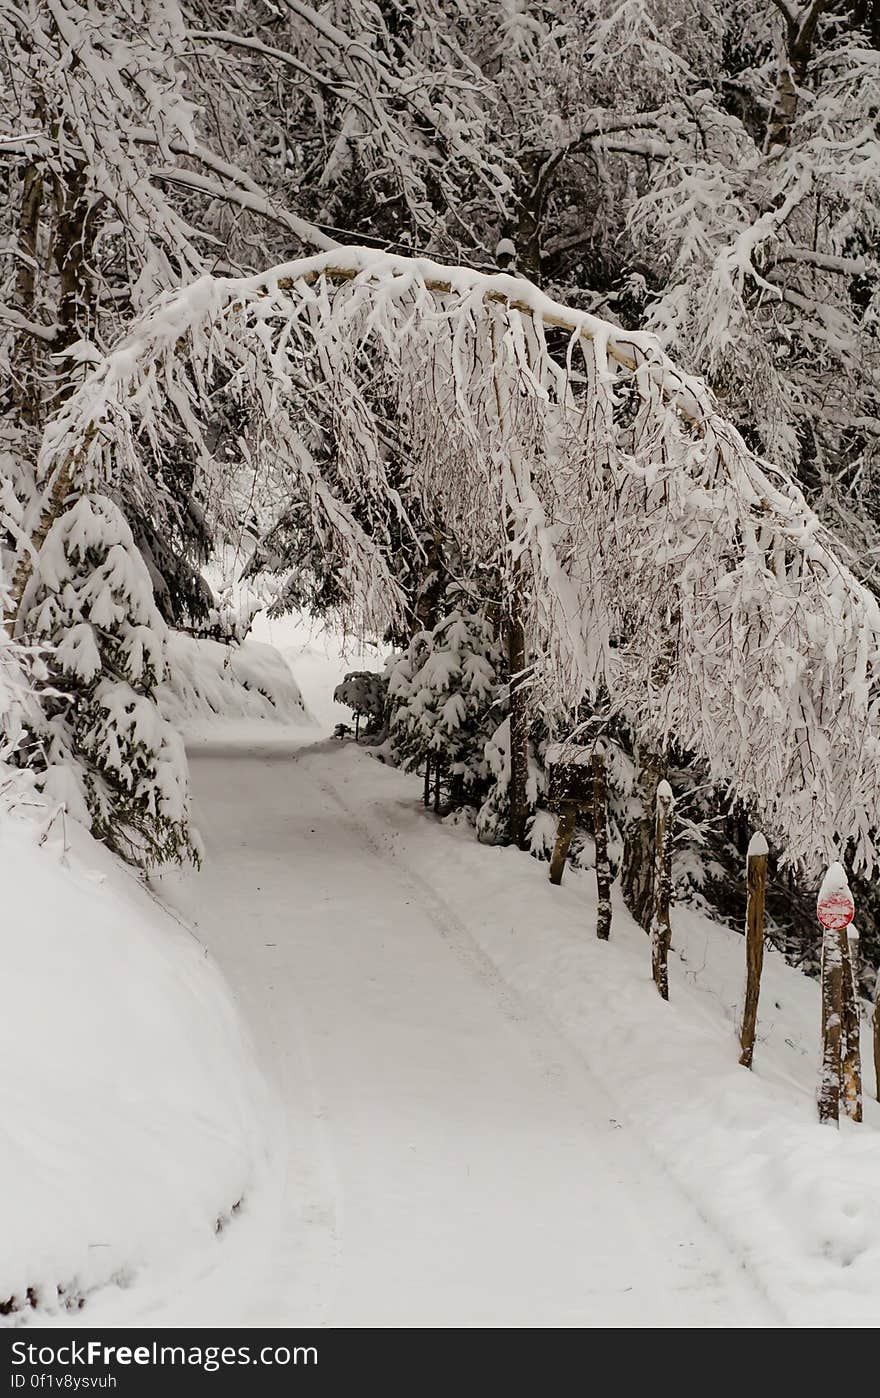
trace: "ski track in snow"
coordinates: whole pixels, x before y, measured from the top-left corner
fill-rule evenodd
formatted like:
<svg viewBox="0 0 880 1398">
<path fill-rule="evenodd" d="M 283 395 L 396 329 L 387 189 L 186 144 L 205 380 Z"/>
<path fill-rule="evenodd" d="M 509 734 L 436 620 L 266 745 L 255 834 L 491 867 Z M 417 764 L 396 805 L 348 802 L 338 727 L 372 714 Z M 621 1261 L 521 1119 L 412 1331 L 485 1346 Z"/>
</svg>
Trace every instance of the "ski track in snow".
<svg viewBox="0 0 880 1398">
<path fill-rule="evenodd" d="M 283 1104 L 286 1122 L 283 1200 L 261 1264 L 239 1279 L 241 1324 L 356 1326 L 764 1326 L 781 1321 L 750 1273 L 634 1132 L 617 1120 L 606 1088 L 568 1041 L 508 984 L 437 889 L 398 856 L 383 805 L 351 783 L 337 743 L 298 747 L 284 740 L 225 750 L 220 740 L 191 754 L 198 823 L 206 845 L 205 870 L 179 887 L 177 896 L 232 986 Z"/>
</svg>

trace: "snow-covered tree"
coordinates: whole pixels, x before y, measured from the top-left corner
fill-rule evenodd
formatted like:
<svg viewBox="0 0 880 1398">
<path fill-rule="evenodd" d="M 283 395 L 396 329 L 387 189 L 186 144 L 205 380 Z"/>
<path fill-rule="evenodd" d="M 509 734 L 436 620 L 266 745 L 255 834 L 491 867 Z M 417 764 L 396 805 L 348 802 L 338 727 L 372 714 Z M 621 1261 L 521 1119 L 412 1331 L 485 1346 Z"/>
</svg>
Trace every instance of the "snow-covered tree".
<svg viewBox="0 0 880 1398">
<path fill-rule="evenodd" d="M 71 813 L 131 862 L 142 865 L 197 856 L 189 828 L 186 763 L 180 736 L 158 711 L 153 693 L 164 674 L 164 624 L 153 599 L 149 575 L 119 508 L 105 496 L 84 493 L 52 523 L 40 554 L 40 566 L 24 596 L 20 617 L 24 633 L 51 648 L 51 687 L 43 694 L 42 719 L 35 732 L 30 764 L 39 773 L 38 784 L 52 803 L 63 802 Z"/>
<path fill-rule="evenodd" d="M 360 718 L 367 718 L 367 732 L 372 735 L 381 732 L 384 723 L 388 682 L 384 674 L 366 671 L 354 671 L 346 674 L 340 684 L 335 688 L 333 696 L 334 702 L 344 704 L 352 710 L 356 719 L 356 736 L 359 736 Z"/>
<path fill-rule="evenodd" d="M 445 613 L 430 633 L 418 633 L 389 676 L 389 699 L 392 706 L 389 733 L 391 751 L 401 766 L 414 771 L 428 762 L 438 779 L 446 783 L 453 807 L 476 798 L 484 789 L 488 773 L 485 756 L 486 741 L 497 724 L 501 693 L 499 673 L 502 665 L 501 649 L 485 612 L 472 604 L 466 594 L 452 588 L 446 599 Z"/>
<path fill-rule="evenodd" d="M 229 500 L 239 487 L 235 468 L 213 456 L 204 429 L 207 387 L 199 366 L 232 370 L 254 424 L 250 495 L 255 500 L 294 490 L 309 502 L 316 530 L 340 542 L 340 584 L 375 630 L 404 615 L 405 600 L 377 541 L 325 481 L 312 444 L 333 435 L 337 471 L 377 514 L 402 505 L 386 470 L 389 421 L 413 464 L 414 484 L 429 511 L 438 506 L 459 554 L 518 579 L 530 664 L 529 702 L 574 713 L 586 693 L 608 692 L 644 742 L 675 733 L 682 747 L 703 755 L 714 778 L 731 783 L 797 857 L 849 838 L 856 860 L 873 861 L 875 727 L 879 721 L 870 660 L 880 628 L 880 607 L 846 567 L 793 482 L 761 461 L 720 413 L 708 389 L 668 360 L 655 340 L 555 302 L 517 279 L 350 249 L 321 254 L 248 279 L 207 278 L 158 303 L 67 403 L 44 439 L 39 539 L 67 493 L 124 475 L 133 490 L 151 478 L 146 464 L 187 433 L 210 493 Z M 25 550 L 18 571 L 20 587 L 35 565 Z"/>
<path fill-rule="evenodd" d="M 844 562 L 870 577 L 876 538 L 875 130 L 878 30 L 872 6 L 810 0 L 739 0 L 724 8 L 696 0 L 570 0 L 384 4 L 203 5 L 202 0 L 30 0 L 23 6 L 0 2 L 0 182 L 0 368 L 0 451 L 11 465 L 1 506 L 7 546 L 17 554 L 9 611 L 18 614 L 34 556 L 72 491 L 102 492 L 118 502 L 145 559 L 162 615 L 174 621 L 208 605 L 197 578 L 204 555 L 223 534 L 257 543 L 253 566 L 277 568 L 280 600 L 359 607 L 397 640 L 428 624 L 449 549 L 464 574 L 501 572 L 510 657 L 520 652 L 531 703 L 577 707 L 600 676 L 643 749 L 661 754 L 671 737 L 709 759 L 713 776 L 753 803 L 760 758 L 743 727 L 742 712 L 799 712 L 802 685 L 811 699 L 774 754 L 765 784 L 794 793 L 795 810 L 768 813 L 793 850 L 815 844 L 819 808 L 842 839 L 869 803 L 863 772 L 837 727 L 826 751 L 808 736 L 841 678 L 831 658 L 810 669 L 817 642 L 803 621 L 817 538 L 826 556 L 843 557 L 787 483 L 790 474 L 853 544 Z M 294 288 L 255 278 L 240 304 L 217 295 L 220 280 L 351 237 L 442 254 L 446 266 L 398 263 L 364 280 L 346 251 Z M 816 583 L 817 625 L 850 660 L 864 642 L 847 580 L 842 611 Z M 560 298 L 537 315 L 529 284 L 449 271 L 448 262 L 491 265 L 497 255 Z M 104 353 L 156 293 L 169 299 L 144 340 L 134 336 L 107 382 Z M 738 676 L 719 670 L 711 651 L 721 628 L 762 640 Z M 709 375 L 733 437 L 700 387 L 667 367 L 647 326 L 683 367 Z M 82 416 L 67 400 L 83 384 L 103 383 L 107 408 Z M 170 290 L 209 268 L 201 311 Z M 511 758 L 523 779 L 523 725 L 516 713 Z M 741 468 L 763 451 L 785 472 Z M 864 854 L 871 841 L 861 814 L 852 838 Z M 739 715 L 716 699 L 729 683 Z M 607 318 L 576 322 L 584 305 Z M 107 432 L 120 457 L 103 461 Z M 36 442 L 54 416 L 41 459 Z M 186 372 L 170 363 L 187 346 Z"/>
</svg>

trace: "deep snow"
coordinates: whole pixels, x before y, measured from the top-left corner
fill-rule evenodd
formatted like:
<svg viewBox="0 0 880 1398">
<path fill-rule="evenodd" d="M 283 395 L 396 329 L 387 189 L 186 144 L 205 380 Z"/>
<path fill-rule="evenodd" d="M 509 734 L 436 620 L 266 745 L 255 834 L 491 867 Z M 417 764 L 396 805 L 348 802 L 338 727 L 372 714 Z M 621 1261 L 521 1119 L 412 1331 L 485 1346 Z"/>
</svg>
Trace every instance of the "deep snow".
<svg viewBox="0 0 880 1398">
<path fill-rule="evenodd" d="M 16 1303 L 7 1324 L 32 1320 L 28 1291 L 50 1324 L 80 1314 L 90 1320 L 98 1287 L 128 1302 L 145 1319 L 152 1294 L 168 1294 L 188 1271 L 198 1272 L 219 1252 L 222 1235 L 263 1188 L 270 1172 L 276 1110 L 226 986 L 203 946 L 148 895 L 136 878 L 72 822 L 55 821 L 45 845 L 38 843 L 45 822 L 5 816 L 0 827 L 0 876 L 4 892 L 0 1026 L 0 1056 L 5 1066 L 0 1094 L 4 1144 L 0 1157 L 0 1304 Z"/>
</svg>

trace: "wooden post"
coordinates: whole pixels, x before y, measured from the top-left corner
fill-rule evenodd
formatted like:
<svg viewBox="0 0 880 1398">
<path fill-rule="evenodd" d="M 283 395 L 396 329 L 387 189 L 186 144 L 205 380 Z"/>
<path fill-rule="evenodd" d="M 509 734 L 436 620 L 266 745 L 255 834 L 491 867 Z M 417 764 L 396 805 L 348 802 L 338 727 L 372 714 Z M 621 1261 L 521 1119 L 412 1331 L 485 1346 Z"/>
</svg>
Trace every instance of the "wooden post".
<svg viewBox="0 0 880 1398">
<path fill-rule="evenodd" d="M 674 799 L 670 784 L 664 780 L 657 785 L 653 888 L 653 908 L 651 924 L 652 964 L 653 979 L 662 999 L 668 1000 L 668 951 L 671 939 L 670 907 L 671 895 L 671 840 Z"/>
<path fill-rule="evenodd" d="M 819 1121 L 838 1123 L 841 1065 L 842 995 L 842 971 L 840 939 L 836 929 L 827 928 L 823 934 L 821 995 L 822 1005 L 823 1052 L 818 1103 Z"/>
<path fill-rule="evenodd" d="M 740 1039 L 742 1050 L 739 1063 L 750 1069 L 752 1065 L 764 947 L 764 916 L 768 847 L 763 834 L 756 833 L 750 841 L 747 857 L 746 961 L 747 967 L 746 992 Z"/>
<path fill-rule="evenodd" d="M 424 790 L 423 791 L 423 803 L 426 809 L 430 806 L 431 794 L 431 765 L 430 754 L 428 753 L 425 758 Z"/>
<path fill-rule="evenodd" d="M 576 822 L 577 808 L 574 803 L 564 803 L 560 808 L 557 831 L 557 838 L 551 861 L 549 877 L 551 883 L 557 885 L 561 884 L 566 859 L 571 843 Z"/>
<path fill-rule="evenodd" d="M 359 734 L 360 712 L 356 710 L 355 714 L 356 724 L 356 744 L 359 740 Z"/>
<path fill-rule="evenodd" d="M 873 1050 L 875 1077 L 875 1095 L 880 1102 L 880 975 L 878 980 L 873 1017 Z"/>
<path fill-rule="evenodd" d="M 854 930 L 852 925 L 840 930 L 842 967 L 842 1040 L 841 1087 L 846 1115 L 855 1122 L 862 1122 L 862 1092 L 860 1046 L 860 1024 L 859 1001 L 856 976 L 857 939 L 851 936 Z"/>
<path fill-rule="evenodd" d="M 847 940 L 847 929 L 854 915 L 854 904 L 842 866 L 836 862 L 829 866 L 818 895 L 817 914 L 823 929 L 821 994 L 823 1049 L 822 1064 L 817 1104 L 820 1122 L 838 1124 L 841 1087 L 845 1080 L 844 1047 L 845 997 L 854 993 Z M 855 1083 L 852 1060 L 849 1069 L 849 1087 L 843 1090 L 851 1094 L 846 1109 L 854 1110 L 853 1092 Z M 849 990 L 845 985 L 846 980 L 850 981 Z M 856 1035 L 855 1053 L 858 1048 Z"/>
<path fill-rule="evenodd" d="M 441 808 L 441 763 L 438 755 L 434 765 L 434 811 L 439 816 Z"/>
<path fill-rule="evenodd" d="M 607 826 L 607 794 L 605 774 L 605 760 L 603 752 L 597 751 L 592 756 L 592 801 L 597 891 L 597 938 L 604 940 L 609 939 L 612 919 L 611 890 L 611 874 L 608 853 Z"/>
</svg>

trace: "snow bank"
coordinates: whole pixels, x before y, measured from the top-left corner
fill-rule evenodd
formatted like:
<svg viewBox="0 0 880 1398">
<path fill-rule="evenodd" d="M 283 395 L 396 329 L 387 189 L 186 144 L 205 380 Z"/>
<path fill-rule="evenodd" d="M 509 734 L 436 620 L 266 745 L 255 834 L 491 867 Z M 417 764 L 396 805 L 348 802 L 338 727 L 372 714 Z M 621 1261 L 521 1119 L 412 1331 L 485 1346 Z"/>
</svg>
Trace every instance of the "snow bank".
<svg viewBox="0 0 880 1398">
<path fill-rule="evenodd" d="M 218 717 L 228 720 L 256 720 L 307 726 L 314 723 L 288 665 L 274 647 L 250 640 L 239 646 L 229 646 L 207 639 L 197 639 L 175 631 L 168 639 L 169 679 L 160 687 L 159 700 L 161 711 L 186 737 L 198 737 L 207 722 L 213 724 Z"/>
<path fill-rule="evenodd" d="M 0 1307 L 13 1324 L 44 1313 L 92 1319 L 90 1292 L 151 1277 L 160 1294 L 173 1295 L 182 1266 L 208 1267 L 241 1224 L 268 1168 L 274 1108 L 222 978 L 193 934 L 158 907 L 141 884 L 71 822 L 67 831 L 75 847 L 65 855 L 59 821 L 42 848 L 36 823 L 5 816 L 0 824 L 0 875 L 4 892 L 0 1029 L 0 1114 L 7 1140 L 0 1158 Z"/>
</svg>

